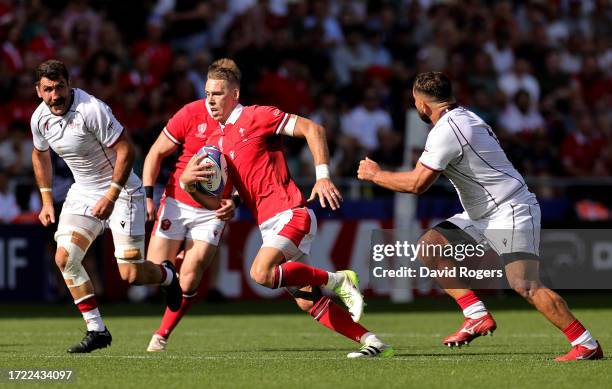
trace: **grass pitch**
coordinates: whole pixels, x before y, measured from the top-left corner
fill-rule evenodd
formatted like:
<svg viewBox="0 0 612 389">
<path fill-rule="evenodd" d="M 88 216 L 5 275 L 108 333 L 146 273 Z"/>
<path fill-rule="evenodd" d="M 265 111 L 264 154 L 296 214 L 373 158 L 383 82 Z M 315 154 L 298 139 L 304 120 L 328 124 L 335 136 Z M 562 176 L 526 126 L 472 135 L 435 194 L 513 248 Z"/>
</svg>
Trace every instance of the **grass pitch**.
<svg viewBox="0 0 612 389">
<path fill-rule="evenodd" d="M 84 326 L 73 306 L 0 305 L 0 368 L 21 369 L 73 369 L 77 378 L 69 387 L 150 388 L 266 387 L 332 388 L 419 387 L 545 388 L 608 387 L 612 384 L 612 360 L 558 364 L 552 358 L 570 350 L 564 336 L 523 302 L 513 298 L 504 300 L 488 299 L 498 324 L 496 336 L 476 339 L 468 348 L 448 349 L 441 345 L 442 337 L 455 330 L 461 322 L 461 316 L 448 298 L 423 299 L 415 305 L 391 306 L 383 302 L 371 301 L 362 323 L 379 334 L 396 348 L 396 356 L 389 359 L 347 360 L 345 355 L 359 346 L 317 324 L 307 315 L 295 313 L 290 301 L 197 305 L 186 317 L 170 339 L 168 351 L 162 354 L 151 354 L 144 351 L 152 333 L 159 323 L 161 305 L 102 305 L 101 310 L 114 339 L 112 347 L 86 355 L 68 355 L 64 348 L 82 339 Z M 593 297 L 575 296 L 569 299 L 570 305 L 583 305 L 573 311 L 599 340 L 605 352 L 612 353 L 612 304 L 609 295 L 593 304 Z M 14 386 L 5 380 L 0 387 Z M 46 382 L 43 387 L 56 386 Z"/>
</svg>

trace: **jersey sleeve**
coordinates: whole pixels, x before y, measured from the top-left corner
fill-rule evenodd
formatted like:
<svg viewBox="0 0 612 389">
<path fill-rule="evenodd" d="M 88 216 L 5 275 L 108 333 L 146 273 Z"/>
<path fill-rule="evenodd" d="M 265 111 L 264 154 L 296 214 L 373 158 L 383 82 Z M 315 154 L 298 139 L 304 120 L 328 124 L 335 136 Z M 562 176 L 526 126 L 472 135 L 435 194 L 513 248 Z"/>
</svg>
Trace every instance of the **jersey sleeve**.
<svg viewBox="0 0 612 389">
<path fill-rule="evenodd" d="M 166 136 L 175 144 L 180 145 L 184 143 L 187 132 L 190 116 L 187 111 L 186 107 L 183 107 L 170 118 L 163 131 Z"/>
<path fill-rule="evenodd" d="M 108 147 L 113 147 L 123 132 L 124 128 L 114 116 L 110 107 L 100 100 L 92 98 L 85 114 L 85 118 L 88 129 L 92 132 L 101 143 Z"/>
<path fill-rule="evenodd" d="M 45 151 L 49 149 L 49 145 L 46 139 L 43 137 L 42 132 L 39 126 L 40 125 L 39 121 L 40 119 L 37 115 L 33 115 L 31 119 L 31 129 L 33 142 L 33 146 L 40 151 Z"/>
<path fill-rule="evenodd" d="M 254 115 L 257 131 L 264 136 L 269 136 L 281 134 L 291 115 L 282 111 L 274 106 L 255 106 Z"/>
<path fill-rule="evenodd" d="M 427 138 L 424 151 L 419 159 L 422 164 L 431 169 L 437 171 L 441 171 L 445 170 L 449 163 L 462 155 L 462 147 L 452 129 L 448 126 L 442 126 L 431 131 Z"/>
</svg>

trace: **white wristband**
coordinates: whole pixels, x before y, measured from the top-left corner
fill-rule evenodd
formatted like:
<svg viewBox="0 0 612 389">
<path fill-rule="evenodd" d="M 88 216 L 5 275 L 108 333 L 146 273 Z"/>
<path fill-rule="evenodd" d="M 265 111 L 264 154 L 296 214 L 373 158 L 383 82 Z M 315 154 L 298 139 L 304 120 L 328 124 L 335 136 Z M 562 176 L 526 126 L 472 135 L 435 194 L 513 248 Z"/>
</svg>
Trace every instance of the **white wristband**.
<svg viewBox="0 0 612 389">
<path fill-rule="evenodd" d="M 39 190 L 41 193 L 46 192 L 52 192 L 52 188 L 44 187 L 42 188 L 39 189 Z"/>
<path fill-rule="evenodd" d="M 322 179 L 325 178 L 330 178 L 329 168 L 327 164 L 321 164 L 315 166 L 316 180 Z"/>
<path fill-rule="evenodd" d="M 112 181 L 110 185 L 110 186 L 115 188 L 119 190 L 120 191 L 122 191 L 123 188 L 124 187 Z"/>
</svg>

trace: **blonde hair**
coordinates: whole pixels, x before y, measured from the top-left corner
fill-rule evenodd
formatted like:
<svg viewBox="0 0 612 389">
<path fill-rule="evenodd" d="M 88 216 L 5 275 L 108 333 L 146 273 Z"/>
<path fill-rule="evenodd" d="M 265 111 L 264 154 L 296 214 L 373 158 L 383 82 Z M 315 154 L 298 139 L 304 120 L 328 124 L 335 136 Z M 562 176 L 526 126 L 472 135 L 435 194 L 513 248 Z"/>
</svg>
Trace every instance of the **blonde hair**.
<svg viewBox="0 0 612 389">
<path fill-rule="evenodd" d="M 236 63 L 232 59 L 228 58 L 222 58 L 215 61 L 209 66 L 208 71 L 208 78 L 216 80 L 224 80 L 236 85 L 240 85 L 241 76 L 241 72 Z"/>
</svg>

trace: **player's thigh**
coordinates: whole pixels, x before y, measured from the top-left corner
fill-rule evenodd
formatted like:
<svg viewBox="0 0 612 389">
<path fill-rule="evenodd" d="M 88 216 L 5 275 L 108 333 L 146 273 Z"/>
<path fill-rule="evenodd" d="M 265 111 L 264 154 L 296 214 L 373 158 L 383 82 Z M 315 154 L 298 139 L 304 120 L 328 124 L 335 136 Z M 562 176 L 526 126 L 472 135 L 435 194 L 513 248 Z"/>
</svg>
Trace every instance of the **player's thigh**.
<svg viewBox="0 0 612 389">
<path fill-rule="evenodd" d="M 267 273 L 271 271 L 274 267 L 279 265 L 285 262 L 285 255 L 282 250 L 274 247 L 261 247 L 252 263 L 251 270 L 251 275 L 255 277 L 260 273 Z"/>
<path fill-rule="evenodd" d="M 183 240 L 168 239 L 158 235 L 152 235 L 150 238 L 147 253 L 147 260 L 160 265 L 164 260 L 169 260 L 174 263 L 175 259 L 183 244 Z"/>
<path fill-rule="evenodd" d="M 186 240 L 185 245 L 185 252 L 183 262 L 181 266 L 180 275 L 187 274 L 197 274 L 201 275 L 203 272 L 210 264 L 214 258 L 217 248 L 218 247 L 208 242 L 195 240 Z"/>
<path fill-rule="evenodd" d="M 301 259 L 309 254 L 314 239 L 316 235 L 317 227 L 316 217 L 310 209 L 303 207 L 301 208 L 293 209 L 280 213 L 262 224 L 260 228 L 262 235 L 262 250 L 265 249 L 275 249 L 281 252 L 285 260 L 289 261 Z M 271 250 L 267 250 L 264 252 L 272 252 Z"/>
</svg>

